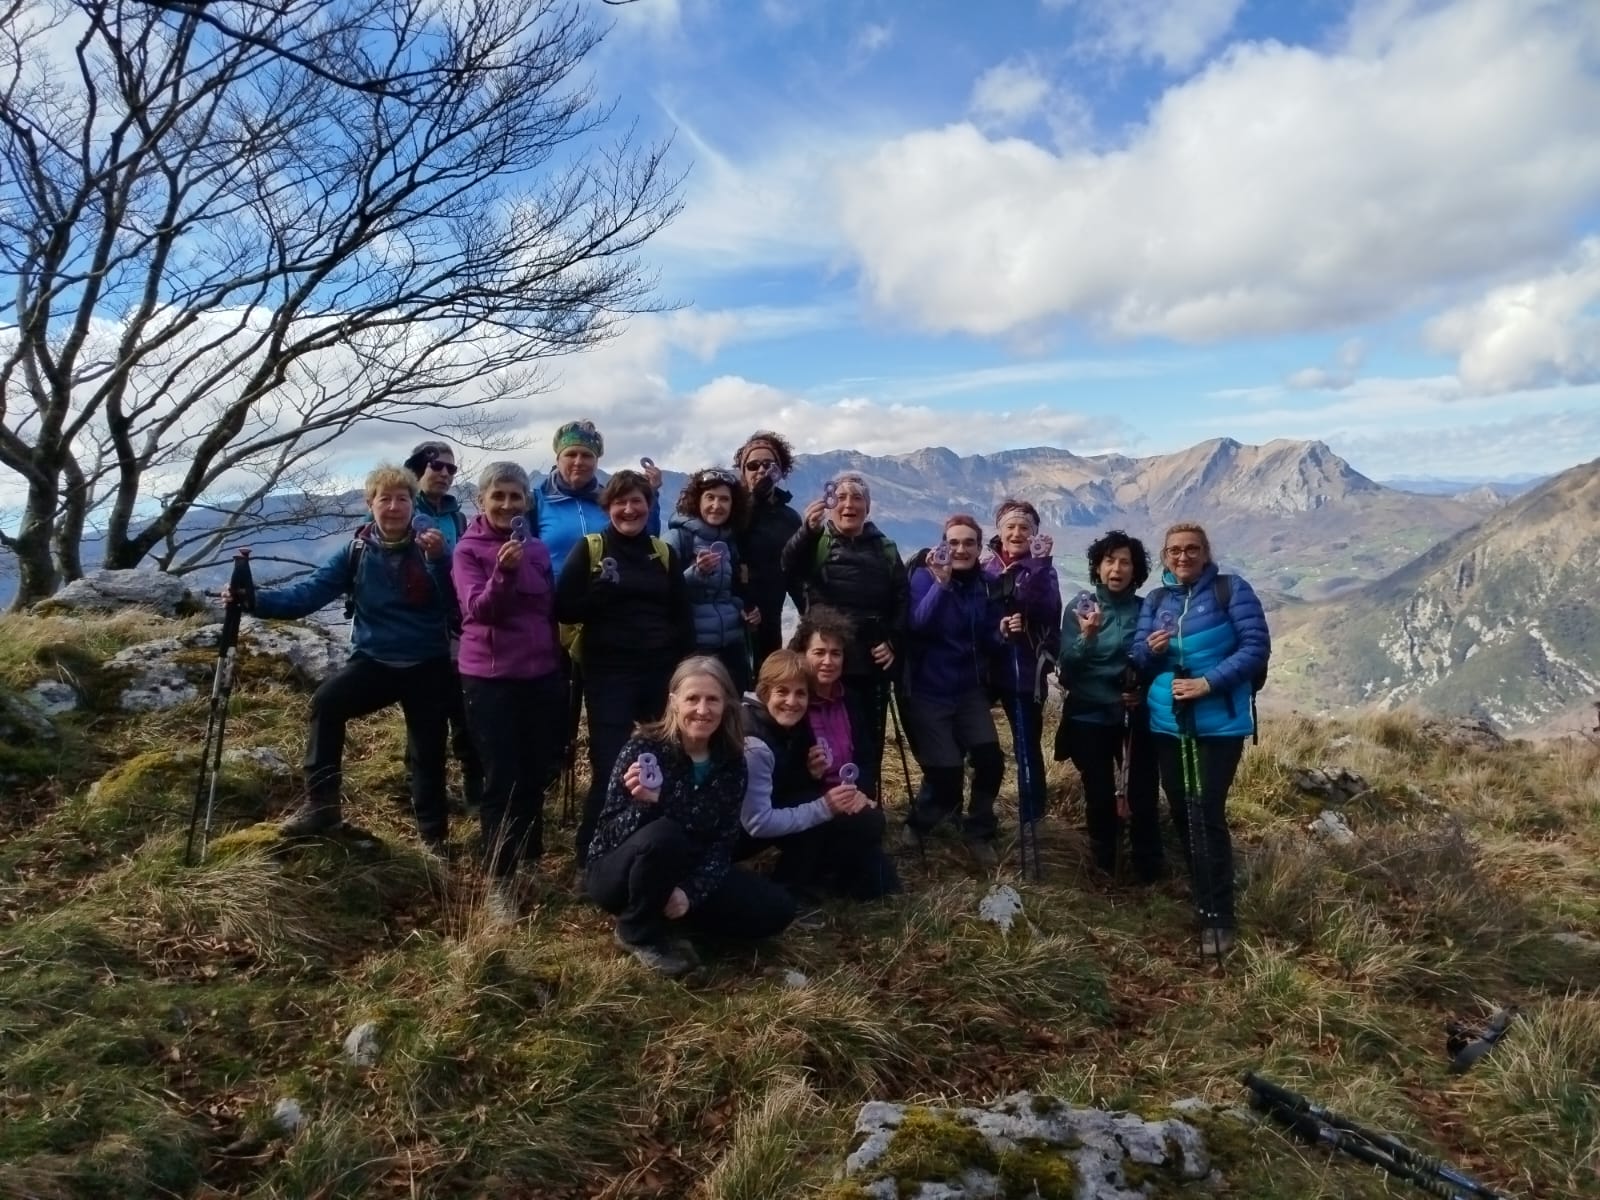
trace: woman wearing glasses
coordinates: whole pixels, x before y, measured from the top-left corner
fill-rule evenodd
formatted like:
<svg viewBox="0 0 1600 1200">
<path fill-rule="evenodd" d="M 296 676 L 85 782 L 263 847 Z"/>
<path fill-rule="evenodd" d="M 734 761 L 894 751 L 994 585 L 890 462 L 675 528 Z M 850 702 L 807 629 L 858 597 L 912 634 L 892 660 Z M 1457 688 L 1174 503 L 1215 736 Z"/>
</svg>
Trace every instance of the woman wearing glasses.
<svg viewBox="0 0 1600 1200">
<path fill-rule="evenodd" d="M 757 673 L 766 657 L 782 645 L 783 605 L 788 589 L 781 561 L 783 548 L 801 527 L 801 517 L 791 505 L 792 494 L 779 485 L 793 468 L 793 451 L 786 438 L 765 429 L 752 434 L 734 455 L 734 462 L 744 487 L 750 495 L 750 515 L 739 540 L 744 598 L 760 615 L 752 630 L 752 673 Z M 801 606 L 801 596 L 796 590 L 792 595 L 797 611 Z"/>
<path fill-rule="evenodd" d="M 1238 576 L 1219 574 L 1204 528 L 1195 523 L 1178 523 L 1168 528 L 1162 546 L 1163 582 L 1145 597 L 1132 647 L 1135 664 L 1152 681 L 1147 694 L 1149 721 L 1156 745 L 1161 778 L 1189 864 L 1196 909 L 1201 919 L 1202 953 L 1221 957 L 1235 942 L 1233 861 L 1224 805 L 1246 740 L 1254 731 L 1253 695 L 1256 679 L 1264 675 L 1270 654 L 1270 635 L 1263 608 L 1249 584 Z"/>
<path fill-rule="evenodd" d="M 668 538 L 683 566 L 686 593 L 693 617 L 693 652 L 715 657 L 724 664 L 741 696 L 749 688 L 751 679 L 746 629 L 760 621 L 760 613 L 742 599 L 736 539 L 748 516 L 749 497 L 733 472 L 715 467 L 694 473 L 679 495 Z"/>
</svg>

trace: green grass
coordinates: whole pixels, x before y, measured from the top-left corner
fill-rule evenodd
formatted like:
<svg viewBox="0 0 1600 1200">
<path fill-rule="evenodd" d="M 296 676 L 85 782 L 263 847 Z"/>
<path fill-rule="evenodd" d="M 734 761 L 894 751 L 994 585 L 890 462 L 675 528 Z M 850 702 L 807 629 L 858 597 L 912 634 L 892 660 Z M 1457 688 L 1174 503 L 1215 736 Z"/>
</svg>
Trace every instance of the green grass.
<svg viewBox="0 0 1600 1200">
<path fill-rule="evenodd" d="M 1600 961 L 1551 935 L 1600 928 L 1600 751 L 1586 744 L 1512 745 L 1494 755 L 1430 745 L 1406 715 L 1273 722 L 1247 757 L 1231 802 L 1240 854 L 1242 944 L 1223 974 L 1197 961 L 1185 886 L 1113 887 L 1090 876 L 1074 773 L 1054 766 L 1043 883 L 1022 883 L 1027 920 L 1008 937 L 974 917 L 983 890 L 956 844 L 935 840 L 925 860 L 901 859 L 908 895 L 878 906 L 831 906 L 824 928 L 793 931 L 769 947 L 722 951 L 688 981 L 662 981 L 614 951 L 605 919 L 575 894 L 567 826 L 552 803 L 551 852 L 524 896 L 526 919 L 510 934 L 488 931 L 480 915 L 481 880 L 465 861 L 441 877 L 417 854 L 398 792 L 400 743 L 393 721 L 352 727 L 349 816 L 374 835 L 283 845 L 262 821 L 294 803 L 294 782 L 231 772 L 207 864 L 182 866 L 182 836 L 202 706 L 129 720 L 89 711 L 63 730 L 94 748 L 83 762 L 45 768 L 0 853 L 0 1196 L 694 1196 L 709 1200 L 856 1193 L 834 1182 L 860 1101 L 977 1105 L 1022 1088 L 1155 1116 L 1183 1097 L 1238 1103 L 1238 1073 L 1250 1067 L 1523 1195 L 1582 1195 L 1600 1182 Z M 1232 1193 L 1260 1198 L 1390 1195 L 1378 1174 L 1221 1115 L 1200 1118 Z M 1303 832 L 1317 806 L 1292 791 L 1289 765 L 1348 765 L 1373 785 L 1345 814 L 1361 840 L 1350 848 L 1320 849 Z M 236 699 L 229 744 L 275 745 L 292 761 L 302 748 L 305 696 L 261 681 Z M 129 630 L 0 622 L 0 676 L 19 682 L 39 643 L 108 654 Z M 1510 1003 L 1524 1011 L 1503 1043 L 1466 1077 L 1447 1074 L 1443 1022 Z M 377 1021 L 382 1055 L 371 1069 L 347 1064 L 339 1043 L 362 1020 Z M 286 1137 L 267 1118 L 285 1095 L 304 1107 L 307 1127 Z M 1023 1156 L 999 1166 L 1019 1189 L 1050 1166 Z"/>
</svg>

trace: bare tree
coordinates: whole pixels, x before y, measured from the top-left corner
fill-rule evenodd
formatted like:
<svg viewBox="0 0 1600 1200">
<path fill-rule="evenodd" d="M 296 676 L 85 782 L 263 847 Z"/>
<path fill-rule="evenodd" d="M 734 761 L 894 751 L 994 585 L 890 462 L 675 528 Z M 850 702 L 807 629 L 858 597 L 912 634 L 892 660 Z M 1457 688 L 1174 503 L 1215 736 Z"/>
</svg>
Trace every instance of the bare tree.
<svg viewBox="0 0 1600 1200">
<path fill-rule="evenodd" d="M 575 6 L 544 0 L 240 0 L 224 3 L 0 0 L 0 274 L 0 465 L 15 476 L 22 514 L 0 537 L 17 561 L 19 607 L 81 575 L 85 530 L 99 528 L 108 567 L 133 567 L 148 557 L 175 570 L 210 561 L 239 527 L 285 507 L 274 498 L 306 488 L 335 440 L 362 426 L 386 422 L 485 446 L 515 403 L 538 389 L 543 360 L 591 346 L 652 301 L 636 252 L 678 209 L 660 145 L 640 145 L 630 129 L 607 141 L 612 108 L 597 101 L 581 67 L 602 35 Z"/>
</svg>

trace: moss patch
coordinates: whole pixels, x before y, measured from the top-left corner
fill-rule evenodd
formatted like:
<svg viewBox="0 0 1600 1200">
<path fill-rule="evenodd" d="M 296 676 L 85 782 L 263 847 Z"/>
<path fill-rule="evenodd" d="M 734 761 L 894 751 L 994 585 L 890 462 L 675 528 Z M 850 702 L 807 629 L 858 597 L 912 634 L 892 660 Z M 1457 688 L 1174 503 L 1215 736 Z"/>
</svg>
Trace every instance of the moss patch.
<svg viewBox="0 0 1600 1200">
<path fill-rule="evenodd" d="M 894 1177 L 905 1190 L 906 1185 L 923 1182 L 946 1182 L 958 1180 L 966 1171 L 976 1169 L 993 1172 L 999 1168 L 998 1156 L 980 1132 L 952 1117 L 940 1115 L 919 1106 L 907 1110 L 885 1153 L 873 1167 L 879 1177 Z"/>
<path fill-rule="evenodd" d="M 1003 1196 L 1008 1200 L 1072 1200 L 1076 1195 L 1078 1172 L 1074 1163 L 1062 1153 L 1052 1149 L 1018 1148 L 1004 1152 L 999 1158 L 999 1173 Z"/>
</svg>

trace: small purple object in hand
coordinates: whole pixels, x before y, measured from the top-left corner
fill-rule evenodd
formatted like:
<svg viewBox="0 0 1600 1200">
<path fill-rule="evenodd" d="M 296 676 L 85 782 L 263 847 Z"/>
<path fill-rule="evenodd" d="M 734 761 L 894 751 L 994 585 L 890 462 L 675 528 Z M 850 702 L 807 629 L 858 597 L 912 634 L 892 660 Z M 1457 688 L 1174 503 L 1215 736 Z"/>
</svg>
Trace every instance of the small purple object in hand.
<svg viewBox="0 0 1600 1200">
<path fill-rule="evenodd" d="M 620 576 L 616 560 L 610 557 L 606 557 L 601 560 L 600 566 L 601 568 L 598 578 L 601 582 L 620 583 Z"/>
<path fill-rule="evenodd" d="M 838 487 L 835 481 L 829 480 L 825 485 L 823 491 L 823 505 L 825 509 L 833 509 L 837 507 L 838 501 Z"/>
<path fill-rule="evenodd" d="M 652 458 L 648 456 L 641 456 L 639 460 L 641 468 L 648 470 L 656 468 L 656 464 Z"/>
<path fill-rule="evenodd" d="M 1095 594 L 1085 590 L 1079 592 L 1074 599 L 1073 606 L 1074 611 L 1082 618 L 1087 619 L 1097 612 L 1099 607 Z"/>
<path fill-rule="evenodd" d="M 728 557 L 728 547 L 726 543 L 722 541 L 715 541 L 709 545 L 709 550 L 720 558 L 724 559 Z"/>
<path fill-rule="evenodd" d="M 1159 614 L 1158 623 L 1161 630 L 1170 634 L 1175 633 L 1177 626 L 1177 620 L 1174 614 L 1169 611 L 1164 611 Z"/>
<path fill-rule="evenodd" d="M 651 790 L 657 790 L 661 788 L 664 778 L 656 756 L 648 751 L 639 755 L 636 761 L 639 781 L 644 788 Z"/>
<path fill-rule="evenodd" d="M 511 536 L 516 540 L 524 543 L 529 540 L 532 534 L 527 518 L 520 515 L 512 519 L 510 527 Z"/>
<path fill-rule="evenodd" d="M 847 786 L 855 786 L 860 778 L 860 769 L 855 763 L 846 763 L 839 770 L 840 783 Z"/>
<path fill-rule="evenodd" d="M 1037 535 L 1030 541 L 1030 554 L 1034 557 L 1047 557 L 1053 547 L 1047 538 L 1042 535 Z"/>
<path fill-rule="evenodd" d="M 819 738 L 816 741 L 816 746 L 822 751 L 824 763 L 824 769 L 828 769 L 832 767 L 833 763 L 833 756 L 831 747 L 826 738 Z"/>
<path fill-rule="evenodd" d="M 411 522 L 411 527 L 415 533 L 419 534 L 432 530 L 434 526 L 430 518 L 421 514 L 415 514 Z"/>
<path fill-rule="evenodd" d="M 929 561 L 938 566 L 948 566 L 951 561 L 951 551 L 949 545 L 942 542 L 930 550 L 928 557 Z"/>
</svg>

